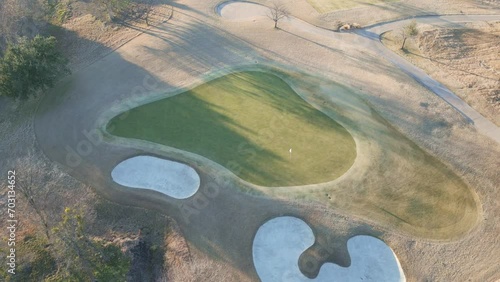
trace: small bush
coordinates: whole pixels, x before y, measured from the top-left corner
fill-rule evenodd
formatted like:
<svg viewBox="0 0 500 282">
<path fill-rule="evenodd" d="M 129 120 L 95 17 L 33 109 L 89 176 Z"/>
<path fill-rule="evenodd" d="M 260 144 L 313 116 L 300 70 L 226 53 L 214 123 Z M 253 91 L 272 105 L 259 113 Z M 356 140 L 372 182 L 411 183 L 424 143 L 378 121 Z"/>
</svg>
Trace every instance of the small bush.
<svg viewBox="0 0 500 282">
<path fill-rule="evenodd" d="M 25 99 L 32 95 L 38 93 L 51 87 L 63 76 L 70 73 L 69 69 L 67 68 L 68 60 L 59 53 L 56 48 L 56 39 L 53 37 L 43 37 L 38 35 L 33 39 L 21 38 L 18 44 L 10 45 L 7 49 L 3 58 L 0 59 L 0 95 L 17 98 Z"/>
</svg>

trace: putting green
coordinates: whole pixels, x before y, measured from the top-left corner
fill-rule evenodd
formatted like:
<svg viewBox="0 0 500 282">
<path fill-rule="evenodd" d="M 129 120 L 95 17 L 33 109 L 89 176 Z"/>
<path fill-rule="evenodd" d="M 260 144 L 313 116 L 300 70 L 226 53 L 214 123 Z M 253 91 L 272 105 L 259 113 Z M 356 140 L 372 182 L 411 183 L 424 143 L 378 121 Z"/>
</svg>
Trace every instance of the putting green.
<svg viewBox="0 0 500 282">
<path fill-rule="evenodd" d="M 202 155 L 224 166 L 244 180 L 258 185 L 271 187 L 313 184 L 334 180 L 346 172 L 352 165 L 356 157 L 355 143 L 348 131 L 339 124 L 307 103 L 284 81 L 275 75 L 263 72 L 249 71 L 231 74 L 211 81 L 178 95 L 135 108 L 112 119 L 107 128 L 108 132 L 118 136 L 146 140 Z"/>
</svg>

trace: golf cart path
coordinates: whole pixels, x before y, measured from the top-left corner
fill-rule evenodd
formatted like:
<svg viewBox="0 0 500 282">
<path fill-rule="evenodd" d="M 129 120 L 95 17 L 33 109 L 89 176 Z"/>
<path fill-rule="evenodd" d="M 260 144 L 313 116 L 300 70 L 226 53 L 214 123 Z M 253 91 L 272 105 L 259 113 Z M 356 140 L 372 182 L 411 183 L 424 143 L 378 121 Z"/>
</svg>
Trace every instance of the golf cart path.
<svg viewBox="0 0 500 282">
<path fill-rule="evenodd" d="M 479 113 L 451 91 L 445 86 L 431 77 L 421 69 L 412 64 L 383 45 L 380 40 L 380 36 L 385 32 L 400 28 L 409 22 L 410 19 L 392 21 L 373 25 L 367 28 L 354 31 L 358 38 L 347 38 L 342 36 L 327 29 L 315 26 L 297 18 L 291 16 L 281 21 L 286 23 L 293 28 L 315 34 L 346 41 L 351 41 L 349 43 L 363 46 L 374 51 L 379 55 L 387 60 L 411 77 L 444 100 L 459 112 L 481 133 L 500 143 L 500 128 Z M 240 20 L 257 20 L 266 18 L 266 9 L 263 5 L 247 2 L 224 2 L 218 6 L 216 10 L 219 15 L 224 18 L 231 21 Z M 467 22 L 488 21 L 500 20 L 500 15 L 444 15 L 442 16 L 427 16 L 414 18 L 419 23 L 448 26 Z"/>
<path fill-rule="evenodd" d="M 451 91 L 445 86 L 431 77 L 421 69 L 417 67 L 383 45 L 380 40 L 380 36 L 387 31 L 398 29 L 406 24 L 411 20 L 402 20 L 388 23 L 379 24 L 367 29 L 356 31 L 356 34 L 370 39 L 372 45 L 381 55 L 410 76 L 440 97 L 448 103 L 468 119 L 477 129 L 481 133 L 500 143 L 500 128 L 479 113 Z M 500 20 L 500 15 L 454 15 L 452 16 L 433 16 L 416 18 L 418 23 L 433 24 L 441 24 L 448 26 L 451 24 L 456 24 L 469 22 L 488 21 Z"/>
</svg>

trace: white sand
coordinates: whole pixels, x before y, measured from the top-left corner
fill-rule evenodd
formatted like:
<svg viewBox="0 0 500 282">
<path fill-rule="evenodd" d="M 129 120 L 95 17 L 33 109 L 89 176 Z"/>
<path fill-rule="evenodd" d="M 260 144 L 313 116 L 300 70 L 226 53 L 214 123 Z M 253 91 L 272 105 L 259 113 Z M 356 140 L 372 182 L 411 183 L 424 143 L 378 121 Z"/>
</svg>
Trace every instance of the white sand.
<svg viewBox="0 0 500 282">
<path fill-rule="evenodd" d="M 118 184 L 132 188 L 138 188 L 154 190 L 177 199 L 186 199 L 193 195 L 198 191 L 200 184 L 200 177 L 194 169 L 184 164 L 150 156 L 138 156 L 126 160 L 118 164 L 113 170 L 111 175 L 114 181 Z"/>
<path fill-rule="evenodd" d="M 266 18 L 269 11 L 267 7 L 257 4 L 245 2 L 224 2 L 217 7 L 217 11 L 221 17 L 230 20 L 253 20 L 257 19 Z"/>
<path fill-rule="evenodd" d="M 258 230 L 253 243 L 253 258 L 255 267 L 260 278 L 263 282 L 272 281 L 312 281 L 300 272 L 298 265 L 298 260 L 301 254 L 314 243 L 315 237 L 310 227 L 303 221 L 294 217 L 278 217 L 263 224 Z M 348 240 L 348 248 L 352 262 L 350 267 L 346 268 L 331 263 L 323 264 L 318 277 L 313 281 L 406 281 L 405 277 L 398 260 L 394 253 L 382 240 L 369 236 L 356 236 Z"/>
</svg>

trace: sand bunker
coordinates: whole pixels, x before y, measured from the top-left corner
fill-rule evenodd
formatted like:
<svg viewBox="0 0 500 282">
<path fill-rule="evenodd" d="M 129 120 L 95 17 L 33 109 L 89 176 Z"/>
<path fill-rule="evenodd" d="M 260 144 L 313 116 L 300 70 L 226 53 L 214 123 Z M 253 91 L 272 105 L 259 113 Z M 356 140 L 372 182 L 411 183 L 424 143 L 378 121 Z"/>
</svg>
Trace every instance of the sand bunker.
<svg viewBox="0 0 500 282">
<path fill-rule="evenodd" d="M 126 160 L 117 165 L 113 170 L 111 174 L 114 181 L 118 184 L 132 188 L 137 188 L 148 189 L 160 192 L 168 196 L 178 199 L 185 199 L 195 194 L 199 188 L 200 184 L 200 178 L 197 172 L 192 168 L 184 164 L 150 156 L 138 156 Z"/>
<path fill-rule="evenodd" d="M 314 243 L 315 237 L 310 227 L 303 221 L 294 217 L 278 217 L 267 222 L 259 228 L 253 242 L 253 259 L 255 267 L 260 278 L 263 282 L 272 281 L 312 281 L 301 273 L 298 266 L 298 260 L 301 254 Z M 404 274 L 394 253 L 382 240 L 369 236 L 355 236 L 348 241 L 348 248 L 351 258 L 351 266 L 347 268 L 341 267 L 335 264 L 329 263 L 323 265 L 318 276 L 314 281 L 406 281 Z"/>
<path fill-rule="evenodd" d="M 269 14 L 269 9 L 265 6 L 253 3 L 245 2 L 236 2 L 228 1 L 230 2 L 225 2 L 221 4 L 217 8 L 217 13 L 222 17 L 229 20 L 251 20 L 261 18 L 266 18 L 268 12 Z"/>
</svg>

